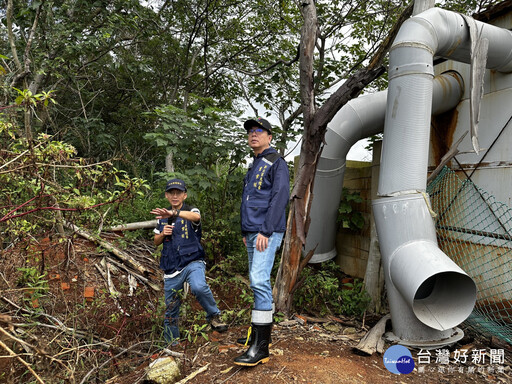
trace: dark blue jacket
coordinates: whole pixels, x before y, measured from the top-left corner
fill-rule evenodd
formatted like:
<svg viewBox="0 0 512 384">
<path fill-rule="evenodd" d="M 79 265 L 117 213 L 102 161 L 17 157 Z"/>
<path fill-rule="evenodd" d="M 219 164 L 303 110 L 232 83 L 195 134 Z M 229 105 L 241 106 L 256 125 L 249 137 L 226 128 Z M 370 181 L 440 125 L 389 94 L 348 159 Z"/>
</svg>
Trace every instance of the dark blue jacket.
<svg viewBox="0 0 512 384">
<path fill-rule="evenodd" d="M 245 235 L 250 232 L 258 232 L 267 237 L 271 236 L 273 232 L 284 232 L 286 229 L 286 209 L 289 199 L 289 171 L 285 160 L 280 156 L 273 164 L 264 157 L 271 153 L 278 153 L 274 148 L 268 148 L 255 158 L 244 179 L 244 187 L 241 208 L 241 222 L 242 234 Z"/>
<path fill-rule="evenodd" d="M 160 264 L 160 268 L 164 270 L 167 275 L 181 270 L 187 266 L 190 262 L 198 260 L 203 260 L 205 255 L 204 250 L 200 243 L 201 239 L 201 223 L 195 225 L 190 221 L 180 218 L 174 218 L 172 219 L 159 219 L 156 230 L 160 233 L 163 231 L 163 227 L 169 223 L 175 222 L 175 226 L 171 236 L 166 236 L 163 242 L 163 246 L 161 254 Z M 180 211 L 189 211 L 194 208 L 184 203 Z"/>
</svg>

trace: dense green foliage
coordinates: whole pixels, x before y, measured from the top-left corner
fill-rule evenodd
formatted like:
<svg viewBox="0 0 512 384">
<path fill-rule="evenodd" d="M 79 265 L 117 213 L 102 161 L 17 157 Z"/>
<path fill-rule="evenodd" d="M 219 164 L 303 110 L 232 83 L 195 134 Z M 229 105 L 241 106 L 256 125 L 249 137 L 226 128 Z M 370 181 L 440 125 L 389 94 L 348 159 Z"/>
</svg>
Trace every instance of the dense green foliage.
<svg viewBox="0 0 512 384">
<path fill-rule="evenodd" d="M 118 206 L 121 202 L 131 200 L 136 193 L 142 194 L 143 189 L 147 187 L 142 179 L 132 178 L 124 171 L 116 169 L 111 163 L 89 164 L 83 159 L 77 158 L 75 148 L 46 134 L 40 134 L 33 140 L 28 140 L 20 135 L 20 129 L 15 125 L 15 121 L 0 119 L 0 139 L 5 160 L 0 169 L 0 192 L 2 199 L 0 210 L 1 236 L 6 240 L 24 239 L 27 235 L 36 236 L 68 221 L 87 226 L 92 222 L 102 224 L 105 216 L 110 208 Z"/>
</svg>

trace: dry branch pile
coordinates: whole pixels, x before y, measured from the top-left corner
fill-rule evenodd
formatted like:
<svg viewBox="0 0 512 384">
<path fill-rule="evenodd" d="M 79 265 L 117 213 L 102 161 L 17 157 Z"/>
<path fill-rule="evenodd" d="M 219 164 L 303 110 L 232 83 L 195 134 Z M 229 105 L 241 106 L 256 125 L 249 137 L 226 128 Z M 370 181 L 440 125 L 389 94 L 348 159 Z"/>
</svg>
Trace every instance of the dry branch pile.
<svg viewBox="0 0 512 384">
<path fill-rule="evenodd" d="M 146 365 L 152 357 L 162 354 L 165 346 L 160 343 L 159 326 L 161 319 L 158 306 L 162 295 L 160 274 L 152 243 L 140 241 L 122 250 L 122 236 L 112 233 L 95 236 L 73 225 L 67 224 L 79 236 L 73 235 L 67 239 L 38 241 L 34 239 L 5 250 L 0 257 L 0 354 L 0 382 L 11 383 L 37 382 L 44 383 L 62 382 L 77 383 L 96 381 L 103 382 L 110 377 L 131 371 L 134 365 Z"/>
</svg>

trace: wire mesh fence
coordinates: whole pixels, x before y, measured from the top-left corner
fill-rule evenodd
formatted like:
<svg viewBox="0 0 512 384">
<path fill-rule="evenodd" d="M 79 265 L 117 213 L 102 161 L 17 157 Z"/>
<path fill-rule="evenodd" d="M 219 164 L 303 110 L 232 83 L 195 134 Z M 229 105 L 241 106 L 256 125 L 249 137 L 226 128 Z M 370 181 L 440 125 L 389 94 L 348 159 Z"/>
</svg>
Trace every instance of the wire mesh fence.
<svg viewBox="0 0 512 384">
<path fill-rule="evenodd" d="M 512 275 L 511 271 L 512 251 L 512 209 L 496 200 L 493 196 L 478 187 L 470 180 L 461 178 L 446 166 L 441 173 L 429 184 L 427 190 L 431 199 L 432 209 L 437 213 L 436 222 L 437 235 L 440 248 L 474 280 L 477 286 L 477 300 L 475 308 L 465 323 L 478 333 L 487 336 L 496 336 L 512 344 Z"/>
</svg>

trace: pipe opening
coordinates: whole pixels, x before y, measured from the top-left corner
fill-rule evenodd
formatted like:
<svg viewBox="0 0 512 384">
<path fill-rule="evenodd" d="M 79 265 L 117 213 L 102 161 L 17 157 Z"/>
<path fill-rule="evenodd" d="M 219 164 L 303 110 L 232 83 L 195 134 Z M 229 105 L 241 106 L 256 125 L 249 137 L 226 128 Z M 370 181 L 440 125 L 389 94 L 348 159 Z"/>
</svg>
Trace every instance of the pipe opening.
<svg viewBox="0 0 512 384">
<path fill-rule="evenodd" d="M 421 285 L 418 289 L 416 293 L 415 292 L 414 300 L 420 300 L 425 299 L 433 293 L 436 284 L 437 276 L 438 275 L 436 275 L 429 278 L 424 282 Z"/>
<path fill-rule="evenodd" d="M 464 321 L 472 311 L 476 297 L 476 287 L 474 282 L 468 275 L 456 272 L 450 271 L 436 274 L 428 278 L 420 285 L 415 293 L 413 303 L 413 311 L 418 319 L 426 325 L 438 330 L 445 330 L 453 327 Z"/>
</svg>

